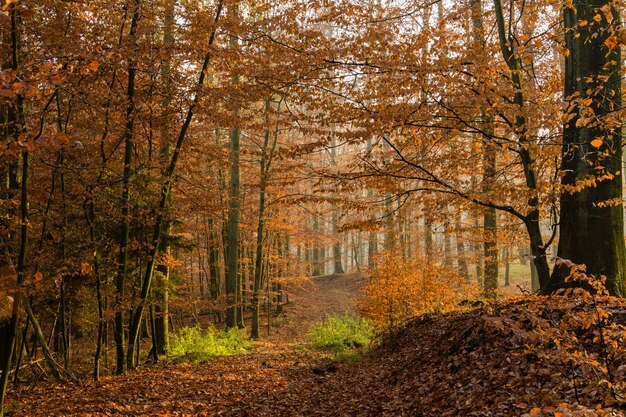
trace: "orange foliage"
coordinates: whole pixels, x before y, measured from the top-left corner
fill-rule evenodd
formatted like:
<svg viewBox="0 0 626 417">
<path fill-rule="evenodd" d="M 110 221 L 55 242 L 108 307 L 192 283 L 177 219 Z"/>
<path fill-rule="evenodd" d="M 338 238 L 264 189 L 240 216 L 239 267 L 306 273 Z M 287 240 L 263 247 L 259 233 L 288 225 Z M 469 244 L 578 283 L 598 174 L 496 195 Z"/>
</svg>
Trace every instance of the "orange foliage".
<svg viewBox="0 0 626 417">
<path fill-rule="evenodd" d="M 421 256 L 403 259 L 401 250 L 386 250 L 379 253 L 375 268 L 370 271 L 370 280 L 361 291 L 361 295 L 358 301 L 358 308 L 360 312 L 371 320 L 378 327 L 393 327 L 415 316 L 427 313 L 448 311 L 458 308 L 461 300 L 478 296 L 480 289 L 476 283 L 464 279 L 456 268 L 436 262 L 432 259 Z"/>
</svg>

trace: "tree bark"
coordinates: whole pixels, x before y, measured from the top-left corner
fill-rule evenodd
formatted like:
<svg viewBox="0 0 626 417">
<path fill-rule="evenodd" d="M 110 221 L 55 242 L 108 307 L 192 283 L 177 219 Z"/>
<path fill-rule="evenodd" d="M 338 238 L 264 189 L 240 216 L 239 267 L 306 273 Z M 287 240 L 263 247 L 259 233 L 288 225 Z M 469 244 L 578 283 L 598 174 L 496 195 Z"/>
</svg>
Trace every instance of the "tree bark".
<svg viewBox="0 0 626 417">
<path fill-rule="evenodd" d="M 608 0 L 581 0 L 574 6 L 563 5 L 566 50 L 564 96 L 568 104 L 566 121 L 564 125 L 561 170 L 563 174 L 561 181 L 564 190 L 560 197 L 560 210 L 558 258 L 586 265 L 589 274 L 606 276 L 606 288 L 612 296 L 626 296 L 624 226 L 622 199 L 622 121 L 616 119 L 614 113 L 622 108 L 621 91 L 621 49 L 613 37 L 620 24 L 620 12 L 616 2 Z M 542 286 L 542 293 L 549 293 L 563 287 L 585 285 L 579 282 L 565 282 L 570 273 L 568 266 L 558 262 L 547 285 Z M 579 185 L 582 180 L 595 180 L 593 185 Z M 600 21 L 593 20 L 598 16 L 602 17 Z M 611 49 L 611 39 L 615 42 Z M 583 20 L 589 24 L 582 25 Z"/>
</svg>

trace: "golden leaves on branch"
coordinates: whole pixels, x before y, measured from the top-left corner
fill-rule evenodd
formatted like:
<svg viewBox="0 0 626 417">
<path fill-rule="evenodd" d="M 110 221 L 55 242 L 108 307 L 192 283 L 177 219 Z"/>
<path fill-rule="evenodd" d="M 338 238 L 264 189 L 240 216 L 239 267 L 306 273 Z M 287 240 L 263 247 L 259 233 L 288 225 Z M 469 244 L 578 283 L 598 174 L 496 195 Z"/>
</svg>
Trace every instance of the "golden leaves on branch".
<svg viewBox="0 0 626 417">
<path fill-rule="evenodd" d="M 561 186 L 564 192 L 572 194 L 583 191 L 584 189 L 592 187 L 594 188 L 597 187 L 598 183 L 605 181 L 611 181 L 622 173 L 620 171 L 616 171 L 615 174 L 607 173 L 599 175 L 592 175 L 585 178 L 579 179 L 572 185 L 568 185 L 564 184 Z"/>
<path fill-rule="evenodd" d="M 478 286 L 462 277 L 456 268 L 439 263 L 434 259 L 417 256 L 410 259 L 403 259 L 401 251 L 392 249 L 384 251 L 377 256 L 377 267 L 370 271 L 371 279 L 362 290 L 361 296 L 358 302 L 359 310 L 379 328 L 391 328 L 400 324 L 406 320 L 421 314 L 436 312 L 443 312 L 458 309 L 460 300 L 476 297 L 479 291 Z"/>
</svg>

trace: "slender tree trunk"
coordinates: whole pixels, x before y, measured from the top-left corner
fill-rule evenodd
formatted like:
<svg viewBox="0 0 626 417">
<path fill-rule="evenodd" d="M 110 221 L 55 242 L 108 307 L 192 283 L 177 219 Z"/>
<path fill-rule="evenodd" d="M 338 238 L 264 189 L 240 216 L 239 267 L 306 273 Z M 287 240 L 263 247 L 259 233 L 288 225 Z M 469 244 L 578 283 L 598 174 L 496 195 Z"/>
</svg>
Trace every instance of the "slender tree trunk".
<svg viewBox="0 0 626 417">
<path fill-rule="evenodd" d="M 337 232 L 338 226 L 338 214 L 336 210 L 333 210 L 332 217 L 332 232 L 335 242 L 332 249 L 334 263 L 333 274 L 342 274 L 345 272 L 342 263 L 342 247 L 340 239 Z"/>
<path fill-rule="evenodd" d="M 501 0 L 494 0 L 494 9 L 496 17 L 496 23 L 500 47 L 503 57 L 510 71 L 510 80 L 515 90 L 512 101 L 520 109 L 515 121 L 515 134 L 517 138 L 519 159 L 524 171 L 526 186 L 532 193 L 528 200 L 528 213 L 523 219 L 527 229 L 540 283 L 543 288 L 547 286 L 550 275 L 545 248 L 539 222 L 540 218 L 537 175 L 534 157 L 531 152 L 531 139 L 524 114 L 525 105 L 524 96 L 524 86 L 522 82 L 522 65 L 517 52 L 517 40 L 513 40 L 514 36 L 510 33 L 507 34 L 507 26 L 502 7 Z"/>
<path fill-rule="evenodd" d="M 312 255 L 312 276 L 320 276 L 323 272 L 323 266 L 321 260 L 323 257 L 322 251 L 324 250 L 320 248 L 317 238 L 320 234 L 320 226 L 319 222 L 318 213 L 314 211 L 313 216 L 313 230 L 316 240 L 313 244 Z"/>
<path fill-rule="evenodd" d="M 125 325 L 124 314 L 125 290 L 127 274 L 129 237 L 131 217 L 130 206 L 130 182 L 132 174 L 132 167 L 135 109 L 135 84 L 136 70 L 134 61 L 131 57 L 128 64 L 127 107 L 124 140 L 125 144 L 124 157 L 123 188 L 121 204 L 122 222 L 120 230 L 118 264 L 118 272 L 116 278 L 116 305 L 114 338 L 116 343 L 116 373 L 121 374 L 126 370 L 125 343 Z M 135 46 L 135 34 L 140 14 L 140 7 L 139 0 L 135 0 L 129 35 L 131 45 Z"/>
<path fill-rule="evenodd" d="M 171 119 L 169 115 L 172 90 L 171 75 L 171 58 L 174 39 L 173 33 L 175 21 L 174 12 L 177 0 L 169 0 L 166 5 L 166 14 L 164 22 L 163 40 L 164 56 L 161 74 L 163 79 L 165 95 L 161 104 L 163 122 L 161 130 L 160 163 L 162 172 L 165 173 L 171 156 L 171 146 L 172 138 L 170 124 Z M 155 301 L 154 307 L 151 311 L 154 330 L 153 338 L 154 344 L 153 348 L 155 357 L 166 354 L 169 349 L 169 333 L 168 329 L 169 311 L 169 266 L 161 263 L 157 267 L 157 289 L 152 291 Z M 171 227 L 170 214 L 168 209 L 162 232 L 166 238 L 161 240 L 161 252 L 167 255 L 171 254 L 168 242 Z"/>
<path fill-rule="evenodd" d="M 444 252 L 443 261 L 445 266 L 452 267 L 453 263 L 452 262 L 452 247 L 450 231 L 447 222 L 446 222 L 443 233 L 444 245 Z"/>
<path fill-rule="evenodd" d="M 230 169 L 229 204 L 228 231 L 227 262 L 226 292 L 228 305 L 226 317 L 226 327 L 231 328 L 236 327 L 238 322 L 236 305 L 237 301 L 237 289 L 239 269 L 239 218 L 240 214 L 239 199 L 239 148 L 240 132 L 238 128 L 232 128 L 230 134 L 231 170 Z"/>
<path fill-rule="evenodd" d="M 270 150 L 270 138 L 271 134 L 269 125 L 270 121 L 271 99 L 266 99 L 266 113 L 265 118 L 266 128 L 260 163 L 259 211 L 258 216 L 256 248 L 252 304 L 252 326 L 251 337 L 257 339 L 260 337 L 259 329 L 260 325 L 260 298 L 263 282 L 263 254 L 265 223 L 266 188 L 269 175 L 269 170 L 272 160 L 273 152 L 275 148 L 277 139 L 277 131 L 274 140 Z"/>
<path fill-rule="evenodd" d="M 21 286 L 25 281 L 26 258 L 28 243 L 28 189 L 29 167 L 29 154 L 26 149 L 22 154 L 22 178 L 20 202 L 20 229 L 19 252 L 16 274 L 17 274 L 16 289 L 13 299 L 12 314 L 8 325 L 5 331 L 8 337 L 4 341 L 1 349 L 3 361 L 0 365 L 0 417 L 4 416 L 4 401 L 10 373 L 18 326 L 21 295 Z M 11 56 L 11 69 L 17 73 L 19 68 L 19 14 L 18 3 L 10 4 L 10 15 L 11 27 L 10 34 Z M 15 124 L 10 127 L 12 134 L 12 139 L 17 142 L 24 126 L 23 109 L 23 100 L 21 94 L 17 94 L 15 106 L 16 110 L 13 117 L 7 118 Z"/>
<path fill-rule="evenodd" d="M 238 317 L 237 301 L 239 277 L 239 228 L 240 206 L 240 140 L 241 132 L 237 125 L 239 121 L 235 121 L 235 126 L 230 129 L 229 137 L 230 141 L 230 172 L 229 195 L 228 230 L 227 259 L 226 293 L 228 306 L 226 316 L 226 328 L 233 328 L 237 326 L 239 322 Z M 234 51 L 238 50 L 238 39 L 232 34 L 229 40 L 231 50 Z M 230 11 L 233 18 L 238 18 L 238 3 L 234 3 Z M 232 78 L 235 83 L 239 82 L 239 76 L 235 73 Z M 234 109 L 234 118 L 239 118 L 239 109 Z"/>
<path fill-rule="evenodd" d="M 457 251 L 458 267 L 460 271 L 462 277 L 469 280 L 469 272 L 466 257 L 465 250 L 465 246 L 463 241 L 463 237 L 461 233 L 462 226 L 461 219 L 461 212 L 459 211 L 456 216 L 455 228 L 456 236 L 456 245 Z"/>
<path fill-rule="evenodd" d="M 157 209 L 157 215 L 152 234 L 151 251 L 145 271 L 142 283 L 139 304 L 135 310 L 131 323 L 129 331 L 129 337 L 128 356 L 132 358 L 137 341 L 142 318 L 147 298 L 150 291 L 154 271 L 158 256 L 165 217 L 167 210 L 167 205 L 174 180 L 174 175 L 186 135 L 194 115 L 194 112 L 200 100 L 200 93 L 198 92 L 194 97 L 181 126 L 169 165 L 164 175 L 164 182 L 161 189 L 159 205 Z M 198 88 L 203 86 L 207 70 L 209 66 L 211 55 L 210 49 L 205 56 L 198 80 Z M 214 23 L 214 27 L 211 33 L 209 41 L 209 47 L 213 45 L 216 36 L 217 24 L 221 15 L 223 0 L 218 2 Z"/>
<path fill-rule="evenodd" d="M 511 282 L 510 281 L 510 269 L 509 250 L 505 248 L 503 255 L 504 260 L 505 264 L 504 283 L 505 286 L 510 286 Z"/>
<path fill-rule="evenodd" d="M 434 245 L 432 233 L 433 224 L 432 223 L 432 218 L 429 213 L 425 212 L 424 215 L 424 239 L 425 255 L 427 260 L 431 260 L 434 254 Z"/>
<path fill-rule="evenodd" d="M 489 298 L 495 298 L 498 285 L 498 258 L 497 231 L 497 213 L 495 208 L 486 206 L 483 210 L 483 245 L 484 267 L 484 276 L 483 285 L 484 295 Z M 494 119 L 483 110 L 481 117 L 482 130 L 486 133 L 487 137 L 483 141 L 483 167 L 482 190 L 484 194 L 489 194 L 493 187 L 496 180 L 496 146 L 490 142 L 489 136 L 493 135 L 494 131 Z M 483 20 L 482 0 L 474 0 L 471 8 L 473 31 L 473 42 L 476 46 L 476 50 L 485 43 L 485 34 Z"/>
</svg>

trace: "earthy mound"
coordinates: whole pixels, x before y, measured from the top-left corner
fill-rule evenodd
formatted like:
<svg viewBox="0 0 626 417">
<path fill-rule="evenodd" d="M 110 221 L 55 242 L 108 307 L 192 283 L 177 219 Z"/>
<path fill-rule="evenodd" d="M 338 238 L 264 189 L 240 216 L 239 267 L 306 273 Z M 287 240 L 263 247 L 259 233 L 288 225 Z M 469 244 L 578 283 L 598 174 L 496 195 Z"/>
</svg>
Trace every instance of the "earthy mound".
<svg viewBox="0 0 626 417">
<path fill-rule="evenodd" d="M 342 416 L 356 412 L 364 415 L 449 416 L 506 415 L 622 415 L 625 409 L 626 367 L 626 348 L 624 344 L 626 313 L 625 300 L 613 298 L 594 298 L 581 293 L 570 297 L 536 297 L 489 305 L 462 313 L 425 317 L 415 320 L 384 340 L 383 344 L 347 376 L 338 378 L 336 387 L 328 390 L 329 415 L 333 408 Z M 359 398 L 359 407 L 341 398 Z"/>
</svg>

